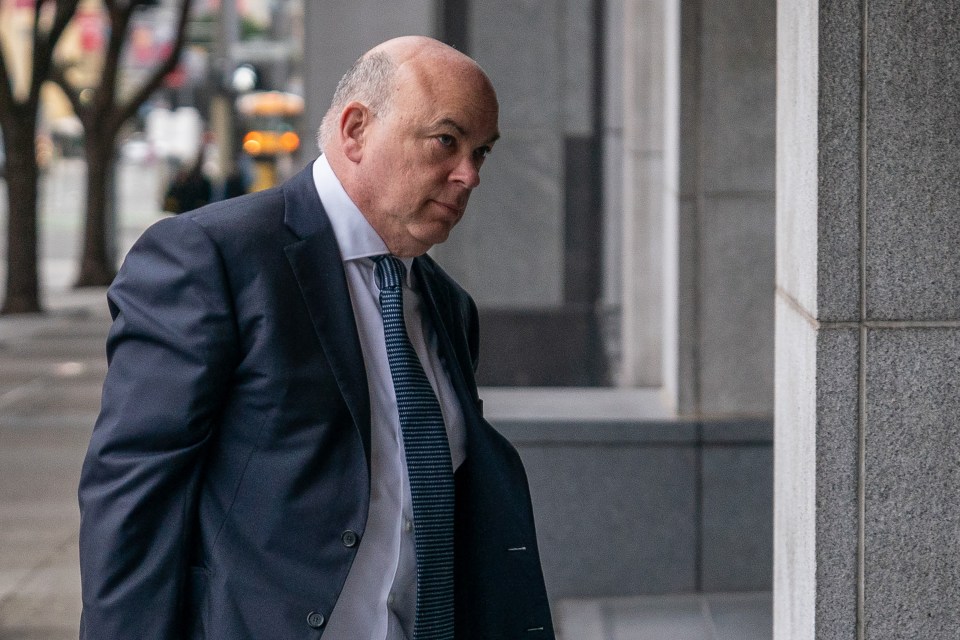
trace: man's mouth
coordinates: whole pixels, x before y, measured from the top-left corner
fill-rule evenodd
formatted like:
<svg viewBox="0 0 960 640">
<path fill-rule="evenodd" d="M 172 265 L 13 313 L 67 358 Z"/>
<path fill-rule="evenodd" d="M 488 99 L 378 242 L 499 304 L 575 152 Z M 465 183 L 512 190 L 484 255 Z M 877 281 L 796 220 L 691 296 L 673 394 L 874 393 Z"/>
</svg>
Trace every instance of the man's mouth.
<svg viewBox="0 0 960 640">
<path fill-rule="evenodd" d="M 462 206 L 454 203 L 453 204 L 438 200 L 433 201 L 438 204 L 445 209 L 452 215 L 459 217 L 464 213 L 465 205 Z"/>
</svg>

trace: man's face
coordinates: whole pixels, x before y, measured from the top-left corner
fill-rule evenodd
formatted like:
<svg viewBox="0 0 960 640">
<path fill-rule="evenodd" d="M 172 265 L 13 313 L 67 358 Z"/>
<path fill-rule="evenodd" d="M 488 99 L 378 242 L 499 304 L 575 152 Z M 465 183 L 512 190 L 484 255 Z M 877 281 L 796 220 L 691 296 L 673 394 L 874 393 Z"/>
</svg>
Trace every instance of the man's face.
<svg viewBox="0 0 960 640">
<path fill-rule="evenodd" d="M 365 132 L 362 175 L 366 186 L 363 210 L 393 253 L 404 257 L 420 255 L 436 244 L 446 240 L 451 230 L 463 216 L 471 192 L 479 183 L 479 170 L 498 135 L 498 107 L 492 88 L 479 70 L 465 69 L 420 71 L 400 69 L 395 92 L 386 112 L 374 118 Z"/>
</svg>

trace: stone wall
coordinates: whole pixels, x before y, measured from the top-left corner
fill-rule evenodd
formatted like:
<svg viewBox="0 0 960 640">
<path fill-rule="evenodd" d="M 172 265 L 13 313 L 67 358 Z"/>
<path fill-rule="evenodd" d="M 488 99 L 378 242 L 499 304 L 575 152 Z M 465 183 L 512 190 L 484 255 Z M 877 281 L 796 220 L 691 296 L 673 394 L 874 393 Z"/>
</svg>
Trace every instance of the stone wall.
<svg viewBox="0 0 960 640">
<path fill-rule="evenodd" d="M 775 638 L 789 639 L 955 638 L 960 624 L 960 521 L 958 447 L 960 432 L 960 233 L 956 218 L 960 207 L 960 18 L 955 5 L 936 1 L 847 3 L 780 0 L 777 194 L 778 238 L 775 571 Z"/>
<path fill-rule="evenodd" d="M 772 577 L 772 424 L 768 421 L 679 422 L 670 420 L 647 422 L 614 421 L 594 422 L 493 422 L 519 449 L 529 476 L 547 588 L 552 598 L 728 591 L 769 591 Z"/>
</svg>

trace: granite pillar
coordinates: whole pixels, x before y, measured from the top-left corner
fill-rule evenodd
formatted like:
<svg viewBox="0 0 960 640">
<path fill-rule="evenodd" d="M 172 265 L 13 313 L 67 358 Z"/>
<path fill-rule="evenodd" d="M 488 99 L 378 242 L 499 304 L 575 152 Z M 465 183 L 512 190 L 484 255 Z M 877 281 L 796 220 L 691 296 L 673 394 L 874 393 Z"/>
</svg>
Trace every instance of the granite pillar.
<svg viewBox="0 0 960 640">
<path fill-rule="evenodd" d="M 955 74 L 960 62 L 960 12 L 954 4 L 935 1 L 834 3 L 817 0 L 780 0 L 778 5 L 777 252 L 774 637 L 778 640 L 867 640 L 891 638 L 953 639 L 960 627 L 960 507 L 960 439 L 960 225 L 960 87 Z"/>
</svg>

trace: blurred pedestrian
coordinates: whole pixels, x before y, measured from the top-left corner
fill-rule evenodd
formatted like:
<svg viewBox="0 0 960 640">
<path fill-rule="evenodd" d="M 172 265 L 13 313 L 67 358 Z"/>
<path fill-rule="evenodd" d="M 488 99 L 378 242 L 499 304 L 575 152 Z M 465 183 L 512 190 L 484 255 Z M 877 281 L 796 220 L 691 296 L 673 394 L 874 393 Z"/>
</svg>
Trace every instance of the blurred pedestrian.
<svg viewBox="0 0 960 640">
<path fill-rule="evenodd" d="M 163 210 L 177 214 L 196 209 L 212 202 L 212 186 L 211 182 L 204 172 L 204 155 L 202 148 L 196 160 L 190 167 L 181 167 L 176 170 L 164 197 Z"/>
</svg>

